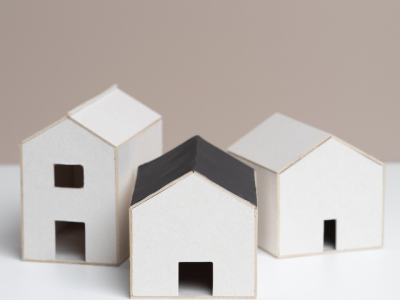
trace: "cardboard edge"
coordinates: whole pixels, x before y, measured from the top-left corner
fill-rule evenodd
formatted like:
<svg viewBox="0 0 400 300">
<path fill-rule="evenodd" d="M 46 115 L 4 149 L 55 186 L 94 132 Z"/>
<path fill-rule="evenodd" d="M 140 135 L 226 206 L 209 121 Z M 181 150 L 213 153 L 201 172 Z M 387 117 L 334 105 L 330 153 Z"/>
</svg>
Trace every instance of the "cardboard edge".
<svg viewBox="0 0 400 300">
<path fill-rule="evenodd" d="M 129 298 L 134 299 L 255 299 L 258 297 L 254 296 L 132 296 Z"/>
<path fill-rule="evenodd" d="M 87 265 L 100 266 L 105 266 L 118 267 L 123 264 L 128 257 L 127 255 L 127 257 L 120 262 L 119 262 L 115 264 L 97 263 L 83 262 L 67 261 L 49 260 L 44 260 L 26 259 L 22 259 L 23 261 L 32 262 L 58 263 L 65 264 Z"/>
<path fill-rule="evenodd" d="M 23 191 L 23 151 L 22 142 L 20 145 L 20 176 L 21 192 L 20 190 L 21 196 L 21 259 L 24 260 L 24 210 Z"/>
<path fill-rule="evenodd" d="M 382 219 L 382 242 L 381 246 L 383 249 L 384 243 L 384 237 L 385 213 L 385 198 L 386 180 L 386 165 L 383 165 L 383 202 Z"/>
<path fill-rule="evenodd" d="M 279 257 L 280 253 L 280 173 L 277 173 L 277 200 L 276 198 L 277 204 L 277 235 L 276 239 L 277 239 L 276 251 L 276 255 L 273 256 L 278 257 Z"/>
<path fill-rule="evenodd" d="M 327 251 L 312 253 L 301 254 L 289 255 L 285 255 L 277 257 L 278 258 L 290 258 L 306 256 L 321 255 L 329 254 L 342 253 L 359 251 L 370 250 L 375 250 L 384 248 L 381 246 L 375 246 L 377 247 L 358 248 L 354 249 L 342 250 L 335 250 Z"/>
<path fill-rule="evenodd" d="M 249 162 L 262 168 L 270 171 L 274 173 L 278 173 L 278 172 L 261 165 L 250 160 L 246 158 L 244 158 L 244 157 L 233 152 L 228 149 L 227 152 L 229 154 L 233 156 L 233 157 L 237 157 L 248 162 Z"/>
<path fill-rule="evenodd" d="M 66 116 L 65 116 L 60 119 L 56 121 L 48 126 L 39 131 L 27 138 L 22 141 L 21 144 L 22 145 L 28 142 L 38 136 L 55 126 L 60 123 L 69 118 Z"/>
<path fill-rule="evenodd" d="M 212 181 L 200 173 L 196 172 L 198 171 L 193 171 L 193 173 L 201 178 L 206 181 L 218 188 L 229 194 L 244 204 L 254 209 L 258 208 L 257 207 L 248 201 L 238 196 L 224 188 Z"/>
<path fill-rule="evenodd" d="M 255 243 L 254 247 L 255 263 L 255 274 L 254 281 L 255 279 L 254 286 L 254 296 L 256 299 L 257 295 L 258 285 L 257 276 L 258 272 L 257 271 L 257 261 L 258 255 L 257 251 L 258 241 L 258 208 L 256 207 L 254 211 L 255 221 Z"/>
<path fill-rule="evenodd" d="M 86 101 L 74 108 L 69 111 L 68 112 L 67 116 L 70 117 L 74 114 L 78 112 L 88 106 L 97 101 L 101 98 L 113 91 L 117 89 L 119 89 L 118 88 L 117 84 L 115 84 L 113 85 L 98 95 Z"/>
<path fill-rule="evenodd" d="M 154 125 L 155 125 L 159 122 L 162 121 L 162 117 L 160 114 L 160 117 L 156 120 L 144 128 L 140 131 L 117 146 L 115 147 L 119 148 L 123 146 L 124 145 L 129 142 L 140 134 L 144 132 Z"/>
<path fill-rule="evenodd" d="M 84 129 L 91 133 L 91 134 L 95 136 L 107 144 L 114 148 L 118 148 L 117 147 L 97 134 L 77 121 L 70 117 L 67 118 L 72 121 L 79 126 Z"/>
<path fill-rule="evenodd" d="M 133 298 L 132 283 L 132 228 L 131 230 L 132 224 L 131 220 L 132 216 L 132 210 L 130 207 L 129 212 L 129 259 L 130 257 L 129 266 L 130 271 L 129 276 L 129 282 L 130 290 L 129 288 L 130 294 L 130 298 Z"/>
<path fill-rule="evenodd" d="M 302 154 L 287 165 L 281 169 L 277 172 L 279 174 L 283 172 L 295 164 L 300 160 L 306 156 L 311 152 L 333 137 L 332 135 L 328 135 L 323 139 L 310 148 Z"/>
<path fill-rule="evenodd" d="M 256 193 L 257 207 L 256 207 L 254 212 L 255 216 L 255 246 L 254 244 L 255 252 L 255 275 L 254 279 L 255 281 L 254 296 L 257 297 L 257 290 L 258 286 L 257 277 L 257 259 L 258 235 L 258 206 L 257 179 L 257 174 L 255 170 L 254 171 L 254 176 L 256 191 Z"/>
<path fill-rule="evenodd" d="M 118 148 L 114 148 L 115 158 L 114 163 L 115 161 L 115 198 L 116 218 L 116 240 L 117 258 L 118 263 L 120 260 L 120 238 L 119 217 L 119 186 L 118 169 L 119 159 Z"/>
</svg>

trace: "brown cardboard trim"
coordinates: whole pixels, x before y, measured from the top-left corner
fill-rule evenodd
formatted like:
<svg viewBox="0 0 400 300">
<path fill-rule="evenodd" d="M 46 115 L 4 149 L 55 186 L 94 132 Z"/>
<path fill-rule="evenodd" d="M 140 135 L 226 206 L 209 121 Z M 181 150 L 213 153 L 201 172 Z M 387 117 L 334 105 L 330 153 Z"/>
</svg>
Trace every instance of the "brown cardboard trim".
<svg viewBox="0 0 400 300">
<path fill-rule="evenodd" d="M 312 147 L 297 158 L 287 165 L 277 172 L 279 174 L 283 172 L 287 169 L 289 168 L 307 155 L 314 150 L 331 138 L 332 138 L 332 135 L 328 135 L 328 136 L 316 144 Z"/>
<path fill-rule="evenodd" d="M 132 231 L 132 224 L 131 220 L 132 216 L 132 211 L 133 210 L 129 209 L 129 256 L 130 260 L 129 264 L 130 268 L 129 278 L 130 292 L 130 298 L 133 298 L 132 287 L 132 276 L 131 278 L 132 270 L 132 237 L 131 239 Z"/>
<path fill-rule="evenodd" d="M 382 223 L 382 243 L 381 247 L 383 247 L 384 243 L 384 229 L 385 211 L 385 191 L 386 173 L 386 165 L 383 165 L 383 200 Z"/>
<path fill-rule="evenodd" d="M 24 212 L 23 189 L 23 157 L 22 153 L 23 149 L 22 147 L 22 143 L 18 146 L 20 146 L 20 171 L 21 191 L 21 259 L 24 260 Z"/>
<path fill-rule="evenodd" d="M 83 125 L 77 121 L 70 117 L 67 118 L 72 121 L 79 126 L 83 128 L 107 144 L 114 148 L 118 148 L 112 144 L 97 134 L 92 131 L 88 128 Z"/>
<path fill-rule="evenodd" d="M 27 142 L 43 133 L 48 130 L 60 123 L 67 119 L 67 117 L 62 117 L 62 118 L 58 120 L 50 125 L 39 131 L 29 137 L 25 139 L 21 142 L 21 145 L 26 143 Z"/>
<path fill-rule="evenodd" d="M 257 254 L 258 238 L 258 207 L 256 207 L 254 212 L 255 220 L 255 236 L 254 249 L 255 267 L 254 286 L 254 297 L 257 298 L 258 281 L 257 280 L 257 258 L 258 252 Z"/>
<path fill-rule="evenodd" d="M 119 218 L 119 188 L 118 167 L 119 161 L 118 148 L 114 148 L 115 158 L 115 190 L 116 218 L 116 240 L 117 258 L 118 263 L 120 259 L 120 237 Z"/>
<path fill-rule="evenodd" d="M 95 102 L 110 92 L 118 88 L 117 84 L 115 84 L 111 86 L 111 87 L 104 91 L 100 94 L 82 103 L 68 112 L 67 116 L 69 117 L 83 109 L 87 106 Z"/>
<path fill-rule="evenodd" d="M 129 142 L 140 134 L 142 133 L 154 125 L 158 123 L 156 122 L 162 121 L 162 116 L 159 116 L 161 117 L 149 125 L 147 126 L 143 129 L 119 145 L 118 144 L 117 148 L 121 147 L 127 143 Z"/>
<path fill-rule="evenodd" d="M 34 262 L 38 262 L 55 263 L 70 264 L 87 265 L 102 266 L 106 266 L 119 267 L 122 263 L 126 262 L 124 261 L 130 257 L 128 255 L 127 257 L 120 262 L 119 262 L 115 264 L 95 263 L 83 262 L 67 261 L 49 260 L 44 260 L 26 259 L 22 259 L 23 261 Z"/>
<path fill-rule="evenodd" d="M 280 175 L 281 174 L 277 173 L 277 242 L 276 257 L 279 257 L 280 253 Z"/>
<path fill-rule="evenodd" d="M 255 299 L 258 297 L 254 296 L 132 296 L 129 298 L 134 299 L 177 299 L 181 298 L 188 299 L 235 299 Z"/>
<path fill-rule="evenodd" d="M 382 246 L 378 246 L 376 247 L 360 248 L 344 250 L 335 250 L 312 253 L 302 254 L 288 255 L 280 256 L 277 258 L 289 258 L 305 256 L 319 255 L 330 254 L 338 253 L 353 252 L 355 251 L 380 249 L 384 248 Z"/>
<path fill-rule="evenodd" d="M 258 166 L 262 168 L 270 171 L 274 173 L 279 173 L 266 167 L 252 161 L 243 157 L 244 156 L 241 156 L 235 153 L 230 151 L 231 150 L 227 150 L 227 154 L 228 153 L 233 156 L 235 157 L 235 156 L 241 159 L 251 163 Z"/>
<path fill-rule="evenodd" d="M 255 232 L 255 243 L 254 247 L 255 251 L 254 256 L 255 254 L 255 275 L 254 279 L 255 281 L 254 296 L 257 297 L 257 274 L 257 256 L 258 238 L 258 203 L 257 184 L 257 174 L 255 170 L 254 171 L 254 177 L 256 189 L 257 206 L 255 209 Z"/>
</svg>

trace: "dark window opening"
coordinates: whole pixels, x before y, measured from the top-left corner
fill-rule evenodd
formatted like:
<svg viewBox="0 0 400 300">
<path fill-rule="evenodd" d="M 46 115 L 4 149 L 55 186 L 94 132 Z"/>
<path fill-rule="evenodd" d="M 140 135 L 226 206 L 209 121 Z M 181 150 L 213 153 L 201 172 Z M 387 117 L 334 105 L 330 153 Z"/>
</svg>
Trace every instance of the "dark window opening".
<svg viewBox="0 0 400 300">
<path fill-rule="evenodd" d="M 84 186 L 84 182 L 83 165 L 70 165 L 54 164 L 54 175 L 55 187 L 72 188 L 81 188 Z"/>
<path fill-rule="evenodd" d="M 213 262 L 179 262 L 179 296 L 212 296 L 213 284 Z"/>
<path fill-rule="evenodd" d="M 61 261 L 76 261 L 85 262 L 85 223 L 75 222 L 55 221 L 56 239 L 56 260 Z"/>
<path fill-rule="evenodd" d="M 324 251 L 329 251 L 336 250 L 336 220 L 325 220 L 324 223 Z"/>
</svg>

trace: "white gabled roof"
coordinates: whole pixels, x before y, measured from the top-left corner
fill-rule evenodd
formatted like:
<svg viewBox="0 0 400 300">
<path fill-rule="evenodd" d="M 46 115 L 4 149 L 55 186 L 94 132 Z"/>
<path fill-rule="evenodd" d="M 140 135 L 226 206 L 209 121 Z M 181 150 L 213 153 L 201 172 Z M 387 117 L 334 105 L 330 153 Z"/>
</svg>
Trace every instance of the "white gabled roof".
<svg viewBox="0 0 400 300">
<path fill-rule="evenodd" d="M 117 147 L 155 122 L 161 119 L 160 115 L 121 90 L 115 85 L 98 96 L 90 100 L 78 107 L 68 113 L 69 118 L 70 118 L 91 131 L 114 146 Z"/>
<path fill-rule="evenodd" d="M 228 151 L 243 158 L 268 169 L 275 172 L 279 172 L 284 168 L 306 153 L 310 149 L 330 137 L 330 134 L 300 122 L 280 114 L 276 113 L 256 127 L 228 148 Z"/>
</svg>

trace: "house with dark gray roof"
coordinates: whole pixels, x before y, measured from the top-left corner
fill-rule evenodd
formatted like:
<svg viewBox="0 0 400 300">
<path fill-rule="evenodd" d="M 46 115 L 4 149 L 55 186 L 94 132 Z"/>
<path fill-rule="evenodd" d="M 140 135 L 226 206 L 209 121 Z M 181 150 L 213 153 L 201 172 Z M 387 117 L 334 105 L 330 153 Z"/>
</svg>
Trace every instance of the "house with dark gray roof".
<svg viewBox="0 0 400 300">
<path fill-rule="evenodd" d="M 250 167 L 209 143 L 199 136 L 195 136 L 162 156 L 139 167 L 130 209 L 130 230 L 131 298 L 139 297 L 233 297 L 256 298 L 257 222 L 257 197 L 254 170 Z"/>
</svg>

